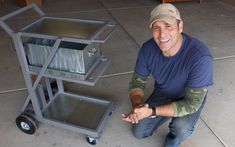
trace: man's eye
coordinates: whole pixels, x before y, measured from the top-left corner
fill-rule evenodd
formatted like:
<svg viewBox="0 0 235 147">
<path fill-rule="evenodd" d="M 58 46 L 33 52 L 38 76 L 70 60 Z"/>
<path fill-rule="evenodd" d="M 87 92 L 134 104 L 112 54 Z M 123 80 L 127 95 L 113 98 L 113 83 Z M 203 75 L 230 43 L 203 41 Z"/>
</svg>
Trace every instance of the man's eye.
<svg viewBox="0 0 235 147">
<path fill-rule="evenodd" d="M 158 28 L 153 28 L 154 31 L 158 31 L 160 29 Z"/>
</svg>

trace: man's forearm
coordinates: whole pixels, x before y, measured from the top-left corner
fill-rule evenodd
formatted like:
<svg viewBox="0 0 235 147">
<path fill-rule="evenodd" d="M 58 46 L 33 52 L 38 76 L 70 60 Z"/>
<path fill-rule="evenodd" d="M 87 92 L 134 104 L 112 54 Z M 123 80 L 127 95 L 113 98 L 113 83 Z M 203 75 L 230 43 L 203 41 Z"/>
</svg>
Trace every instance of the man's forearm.
<svg viewBox="0 0 235 147">
<path fill-rule="evenodd" d="M 207 93 L 207 89 L 205 88 L 198 89 L 186 88 L 185 93 L 185 98 L 179 101 L 174 102 L 156 107 L 156 114 L 159 116 L 179 117 L 185 116 L 189 114 L 191 114 L 197 111 L 200 107 Z"/>
<path fill-rule="evenodd" d="M 173 102 L 174 111 L 174 115 L 175 117 L 179 117 L 194 113 L 199 109 L 203 101 L 207 94 L 207 88 L 194 89 L 190 88 L 186 88 L 185 91 L 185 99 L 175 102 Z"/>
<path fill-rule="evenodd" d="M 130 96 L 131 102 L 134 109 L 137 106 L 143 105 L 144 103 L 144 91 L 147 78 L 146 77 L 142 77 L 138 75 L 135 73 L 134 73 L 131 81 L 129 86 Z"/>
<path fill-rule="evenodd" d="M 194 113 L 195 112 L 199 109 L 205 96 L 207 92 L 207 90 L 206 88 L 196 89 L 189 88 L 185 88 L 185 98 L 182 100 L 174 102 L 160 106 L 157 106 L 156 110 L 156 114 L 159 116 L 179 117 Z M 144 105 L 144 90 L 147 78 L 142 77 L 134 73 L 131 81 L 130 84 L 129 91 L 130 89 L 130 97 L 133 109 L 134 108 L 139 107 Z"/>
<path fill-rule="evenodd" d="M 143 77 L 135 73 L 134 73 L 132 77 L 132 79 L 130 83 L 129 88 L 130 94 L 133 90 L 136 91 L 134 90 L 139 90 L 143 92 L 144 91 L 147 80 L 147 77 Z"/>
<path fill-rule="evenodd" d="M 144 95 L 141 91 L 137 90 L 133 90 L 130 94 L 131 104 L 132 102 L 132 107 L 135 108 L 136 107 L 144 104 Z"/>
<path fill-rule="evenodd" d="M 174 112 L 173 105 L 174 104 L 170 103 L 168 104 L 167 104 L 159 106 L 156 107 L 156 115 L 159 116 L 173 117 L 174 116 Z"/>
</svg>

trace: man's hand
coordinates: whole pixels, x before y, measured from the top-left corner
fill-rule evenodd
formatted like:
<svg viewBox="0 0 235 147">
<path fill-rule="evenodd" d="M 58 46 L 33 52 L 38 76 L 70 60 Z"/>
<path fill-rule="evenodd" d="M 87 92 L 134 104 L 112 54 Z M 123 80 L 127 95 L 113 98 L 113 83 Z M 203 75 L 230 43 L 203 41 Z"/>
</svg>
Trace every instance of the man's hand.
<svg viewBox="0 0 235 147">
<path fill-rule="evenodd" d="M 122 119 L 125 121 L 130 122 L 134 124 L 134 123 L 138 123 L 139 121 L 140 120 L 144 118 L 149 117 L 152 113 L 152 109 L 150 109 L 148 104 L 144 104 L 144 105 L 134 108 L 133 111 L 132 111 L 128 114 L 122 114 Z"/>
</svg>

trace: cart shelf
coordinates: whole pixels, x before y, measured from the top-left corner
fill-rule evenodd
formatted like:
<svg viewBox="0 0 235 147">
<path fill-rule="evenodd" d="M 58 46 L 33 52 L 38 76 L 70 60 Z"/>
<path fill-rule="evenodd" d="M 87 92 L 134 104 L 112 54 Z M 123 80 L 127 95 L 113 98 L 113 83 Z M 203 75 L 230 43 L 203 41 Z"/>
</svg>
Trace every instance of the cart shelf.
<svg viewBox="0 0 235 147">
<path fill-rule="evenodd" d="M 66 81 L 77 83 L 85 85 L 94 86 L 95 84 L 98 80 L 102 74 L 108 66 L 109 65 L 111 61 L 108 59 L 104 57 L 101 57 L 101 59 L 97 61 L 97 62 L 94 67 L 94 69 L 91 69 L 90 72 L 89 72 L 85 74 L 79 74 L 70 72 L 62 71 L 51 69 L 46 69 L 45 74 L 44 72 L 44 77 L 53 78 L 59 78 Z M 42 68 L 34 66 L 29 66 L 30 73 L 33 74 L 38 74 Z"/>
<path fill-rule="evenodd" d="M 84 96 L 75 95 L 70 93 L 59 93 L 54 99 L 42 113 L 44 118 L 47 119 L 63 123 L 64 124 L 68 124 L 72 126 L 79 126 L 80 129 L 90 130 L 92 131 L 96 131 L 100 128 L 101 123 L 112 107 L 112 102 L 95 98 Z"/>
</svg>

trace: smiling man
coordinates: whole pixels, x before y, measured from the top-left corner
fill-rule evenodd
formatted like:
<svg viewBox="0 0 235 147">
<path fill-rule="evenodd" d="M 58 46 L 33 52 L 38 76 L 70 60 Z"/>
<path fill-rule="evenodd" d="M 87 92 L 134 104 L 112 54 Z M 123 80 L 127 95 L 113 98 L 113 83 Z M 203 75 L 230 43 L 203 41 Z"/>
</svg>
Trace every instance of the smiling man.
<svg viewBox="0 0 235 147">
<path fill-rule="evenodd" d="M 169 132 L 165 140 L 165 147 L 179 147 L 184 140 L 192 134 L 195 125 L 199 118 L 202 109 L 205 103 L 208 90 L 207 87 L 213 84 L 213 76 L 212 57 L 207 46 L 197 39 L 189 36 L 183 33 L 183 22 L 177 8 L 171 4 L 165 3 L 159 5 L 152 10 L 150 18 L 150 27 L 153 38 L 144 43 L 142 47 L 139 51 L 133 76 L 129 86 L 132 109 L 130 113 L 122 114 L 122 119 L 133 124 L 132 129 L 135 137 L 140 139 L 150 136 L 164 123 L 170 119 L 169 128 Z M 145 97 L 144 91 L 147 80 L 150 75 L 155 79 L 154 89 L 151 95 L 146 100 Z"/>
</svg>

